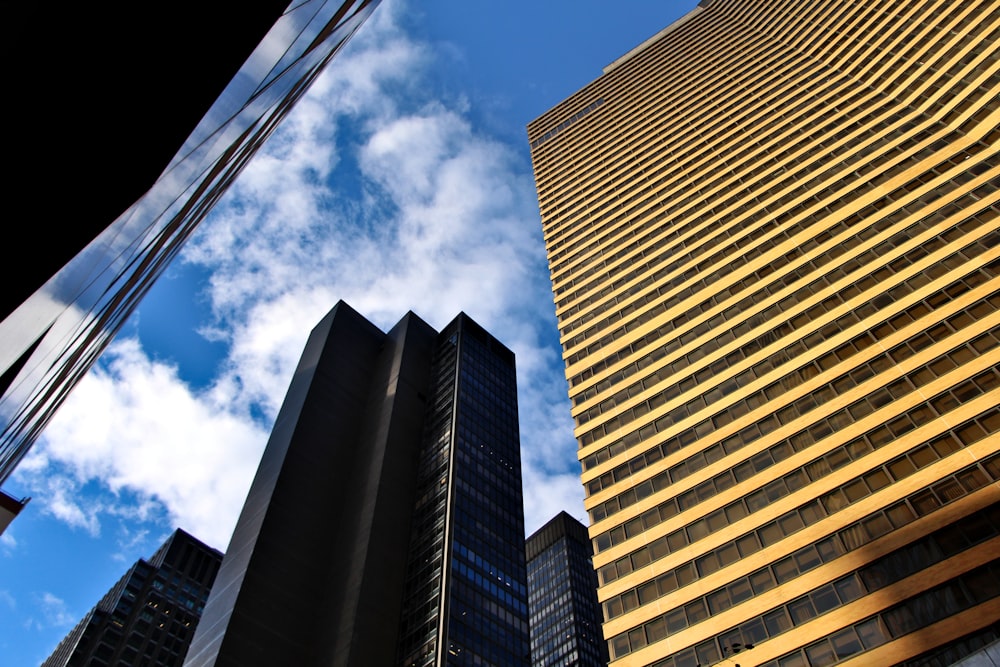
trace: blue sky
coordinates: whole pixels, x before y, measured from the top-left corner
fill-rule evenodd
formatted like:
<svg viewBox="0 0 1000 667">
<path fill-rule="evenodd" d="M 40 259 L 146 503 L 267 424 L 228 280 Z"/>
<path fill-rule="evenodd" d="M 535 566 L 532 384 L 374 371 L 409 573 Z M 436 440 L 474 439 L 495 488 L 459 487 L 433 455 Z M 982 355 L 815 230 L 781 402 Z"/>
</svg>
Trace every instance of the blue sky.
<svg viewBox="0 0 1000 667">
<path fill-rule="evenodd" d="M 308 331 L 341 298 L 385 330 L 410 309 L 437 328 L 463 309 L 517 353 L 526 529 L 530 533 L 562 509 L 584 521 L 581 485 L 526 139 L 525 124 L 601 74 L 602 68 L 694 7 L 696 0 L 579 0 L 505 1 L 385 0 L 241 175 L 96 366 L 69 398 L 4 490 L 33 499 L 0 540 L 0 667 L 35 667 L 137 558 L 148 557 L 176 526 L 224 550 Z"/>
</svg>

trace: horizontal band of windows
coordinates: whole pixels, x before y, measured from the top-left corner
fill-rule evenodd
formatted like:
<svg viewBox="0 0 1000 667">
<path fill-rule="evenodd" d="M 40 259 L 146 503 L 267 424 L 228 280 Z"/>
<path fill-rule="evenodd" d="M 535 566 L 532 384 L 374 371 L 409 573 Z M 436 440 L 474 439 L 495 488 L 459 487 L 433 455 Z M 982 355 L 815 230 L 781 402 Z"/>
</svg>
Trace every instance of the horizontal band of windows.
<svg viewBox="0 0 1000 667">
<path fill-rule="evenodd" d="M 837 337 L 841 332 L 899 301 L 948 272 L 952 267 L 959 267 L 1000 242 L 1000 231 L 990 232 L 974 244 L 937 262 L 932 266 L 855 307 L 832 322 L 825 324 L 797 339 L 792 335 L 817 324 L 825 313 L 833 311 L 863 294 L 866 286 L 884 285 L 894 273 L 898 273 L 911 266 L 945 244 L 946 239 L 975 232 L 983 233 L 982 221 L 977 215 L 904 254 L 892 263 L 848 284 L 840 291 L 828 296 L 811 308 L 778 324 L 699 371 L 674 381 L 661 392 L 617 416 L 620 425 L 628 424 L 630 411 L 644 415 L 652 409 L 651 403 L 662 404 L 726 374 L 728 368 L 739 365 L 762 350 L 781 341 L 784 347 L 745 371 L 703 391 L 704 403 L 709 404 L 753 382 L 825 341 Z M 657 371 L 650 372 L 640 380 L 624 388 L 576 416 L 577 425 L 582 425 L 607 413 L 665 381 L 673 379 L 672 369 L 686 362 L 688 358 L 706 356 L 718 348 L 720 344 L 710 341 L 697 351 Z M 766 311 L 747 320 L 733 333 L 734 337 L 774 320 L 766 316 L 783 306 L 791 309 L 796 305 L 785 300 Z M 865 257 L 860 257 L 846 265 L 860 267 Z M 995 213 L 1000 214 L 1000 209 L 991 208 Z"/>
<path fill-rule="evenodd" d="M 659 380 L 672 376 L 764 323 L 778 320 L 780 315 L 792 312 L 801 304 L 823 292 L 841 280 L 850 279 L 855 288 L 838 294 L 843 298 L 862 293 L 881 284 L 888 272 L 900 267 L 898 260 L 876 273 L 880 258 L 912 241 L 920 245 L 901 255 L 915 263 L 970 231 L 984 232 L 1000 214 L 1000 206 L 981 201 L 1000 188 L 1000 177 L 995 183 L 988 183 L 898 231 L 869 250 L 853 255 L 849 251 L 884 230 L 890 229 L 909 214 L 901 209 L 853 235 L 839 240 L 837 245 L 786 275 L 781 282 L 767 284 L 687 333 L 612 374 L 571 398 L 574 407 L 598 396 L 609 394 L 612 387 L 660 360 L 709 331 L 716 333 L 715 337 L 696 346 L 693 350 L 658 369 L 655 374 L 614 393 L 616 402 L 636 395 Z M 826 309 L 815 306 L 810 310 L 794 315 L 775 328 L 759 337 L 768 342 L 802 328 L 819 318 Z M 788 285 L 815 272 L 823 274 L 756 315 L 748 316 L 755 306 L 782 291 Z M 693 310 L 707 313 L 711 304 L 722 303 L 732 292 L 724 290 Z M 667 325 L 676 330 L 698 316 L 693 311 L 674 319 Z M 830 236 L 823 235 L 801 245 L 805 251 L 832 238 L 832 228 Z M 964 213 L 964 217 L 942 230 L 942 222 L 959 210 Z M 840 265 L 828 266 L 828 262 L 842 256 L 847 257 Z M 741 319 L 728 330 L 724 330 L 723 323 Z M 872 268 L 866 275 L 854 276 L 864 267 Z M 933 232 L 934 236 L 920 238 Z"/>
<path fill-rule="evenodd" d="M 563 342 L 565 350 L 575 346 L 647 304 L 663 298 L 671 291 L 698 276 L 705 276 L 681 292 L 663 301 L 664 312 L 708 286 L 733 275 L 735 270 L 798 234 L 809 231 L 820 222 L 828 220 L 832 211 L 847 205 L 850 201 L 844 201 L 833 209 L 821 208 L 797 223 L 788 223 L 807 208 L 803 204 L 769 219 L 759 227 L 748 232 L 745 224 L 734 227 L 741 237 L 720 248 L 722 234 L 686 256 L 674 258 L 662 268 L 637 285 L 628 286 L 627 293 L 632 302 L 624 309 L 606 316 L 582 333 Z M 966 161 L 995 147 L 981 140 L 953 154 L 946 159 L 923 171 L 919 177 L 910 180 L 899 192 L 908 194 L 929 182 L 934 177 L 959 167 L 976 175 L 987 172 L 992 163 L 986 161 L 970 166 Z M 568 311 L 559 313 L 563 337 L 588 324 L 616 303 L 616 296 L 605 308 L 591 311 L 572 322 L 564 321 L 574 313 Z M 675 272 L 683 261 L 693 261 L 706 250 L 716 250 L 713 254 L 640 298 L 634 298 L 641 290 L 658 282 Z M 620 278 L 613 283 L 620 287 L 606 286 L 596 298 L 604 298 L 605 292 L 621 292 L 625 287 Z M 783 257 L 770 266 L 769 274 L 801 254 L 796 251 L 791 257 Z M 938 200 L 950 190 L 940 184 L 927 193 Z M 844 186 L 864 175 L 853 171 L 848 178 L 842 179 Z M 900 173 L 913 167 L 911 163 L 900 162 L 897 168 Z M 894 156 L 906 146 L 895 146 L 889 149 L 888 156 Z M 819 185 L 811 181 L 801 184 L 805 192 Z M 838 186 L 835 184 L 824 189 L 816 196 L 825 196 Z M 949 182 L 953 191 L 963 182 L 953 177 Z M 704 275 L 708 267 L 718 267 L 712 274 Z M 927 141 L 932 136 L 929 132 L 920 140 Z M 775 230 L 781 230 L 776 235 L 764 238 Z M 750 242 L 762 241 L 750 249 Z M 735 257 L 727 266 L 725 259 Z M 957 131 L 949 138 L 958 139 Z M 590 304 L 582 303 L 580 309 Z M 663 264 L 662 260 L 653 261 Z"/>
<path fill-rule="evenodd" d="M 892 466 L 881 466 L 868 473 L 860 475 L 808 502 L 783 516 L 720 547 L 716 551 L 725 550 L 732 544 L 741 557 L 774 543 L 902 479 L 948 455 L 951 441 L 943 436 L 915 449 L 912 457 L 903 455 L 892 461 Z M 734 503 L 731 514 L 726 513 L 728 507 L 652 541 L 646 545 L 597 569 L 599 585 L 605 585 L 642 567 L 679 551 L 774 502 L 764 494 L 759 500 L 761 507 L 749 508 L 744 504 Z M 722 566 L 721 562 L 703 560 L 698 563 L 706 575 Z M 971 489 L 978 488 L 979 479 L 968 481 Z M 984 421 L 980 426 L 997 427 L 995 418 L 992 423 Z"/>
<path fill-rule="evenodd" d="M 790 403 L 782 405 L 773 404 L 772 410 L 732 436 L 745 445 L 786 424 L 892 368 L 902 361 L 915 356 L 935 341 L 929 338 L 928 330 L 942 336 L 954 335 L 979 321 L 977 315 L 984 317 L 1000 310 L 1000 292 L 994 292 L 925 331 L 919 332 L 885 352 L 875 356 Z M 673 436 L 646 452 L 585 483 L 586 491 L 591 495 L 637 473 L 653 463 L 693 444 L 722 428 L 743 418 L 760 407 L 770 405 L 789 390 L 779 381 L 771 384 Z M 652 439 L 657 432 L 666 431 L 688 415 L 682 406 L 592 455 L 598 458 L 615 456 L 645 440 Z M 887 400 L 872 395 L 869 400 L 861 399 L 846 407 L 853 419 L 858 419 L 894 399 L 891 393 Z M 951 362 L 938 358 L 928 364 L 934 377 L 963 364 L 968 353 L 974 358 L 984 353 L 972 348 L 967 352 L 958 352 Z M 786 376 L 784 380 L 791 387 L 820 373 L 812 372 L 808 375 Z M 958 292 L 968 291 L 967 277 L 953 284 Z M 910 373 L 920 386 L 931 380 L 914 371 Z M 829 368 L 816 365 L 820 372 L 834 368 L 837 358 L 833 356 Z M 994 260 L 993 272 L 1000 272 L 1000 260 Z M 991 347 L 993 343 L 985 342 L 974 345 Z M 589 456 L 584 463 L 584 470 L 588 469 Z M 892 325 L 891 319 L 879 326 Z"/>
<path fill-rule="evenodd" d="M 882 512 L 871 515 L 879 521 L 865 526 L 855 535 L 860 542 L 872 541 L 870 530 L 879 536 L 901 526 L 892 523 L 892 517 L 901 522 L 908 523 L 937 509 L 971 492 L 957 482 L 958 476 L 969 475 L 974 469 L 979 472 L 973 483 L 980 483 L 973 490 L 1000 479 L 1000 455 L 995 455 L 983 461 L 983 466 L 969 466 L 958 474 L 927 487 Z M 755 644 L 782 633 L 791 628 L 793 623 L 810 621 L 817 613 L 817 601 L 806 595 L 718 635 L 718 640 L 729 646 L 734 643 Z M 649 644 L 664 638 L 668 635 L 667 614 L 617 636 L 609 643 L 613 660 Z M 825 612 L 843 603 L 839 602 L 840 595 L 850 594 L 854 586 L 848 585 L 839 590 L 828 585 L 819 589 L 827 599 L 818 606 Z M 676 611 L 683 611 L 685 623 L 699 622 L 709 617 L 708 606 L 696 604 L 699 600 Z M 948 488 L 939 493 L 934 492 L 934 488 L 949 484 Z M 1000 590 L 999 585 L 985 587 L 985 591 Z M 1000 562 L 993 562 L 991 566 L 1000 568 Z M 837 594 L 829 598 L 830 589 Z"/>
<path fill-rule="evenodd" d="M 749 621 L 748 628 L 762 622 L 767 633 L 762 637 L 751 631 L 744 633 L 741 628 L 719 634 L 718 640 L 724 645 L 755 643 L 771 638 L 811 620 L 817 616 L 876 592 L 921 571 L 1000 535 L 1000 506 L 995 504 L 947 527 L 891 552 L 853 572 L 821 586 Z M 638 627 L 611 637 L 609 645 L 618 657 L 654 641 L 658 641 L 776 587 L 781 584 L 772 571 L 764 568 L 747 577 L 695 599 Z M 806 572 L 819 566 L 823 562 L 818 559 L 803 567 Z M 827 563 L 841 555 L 829 551 Z"/>
<path fill-rule="evenodd" d="M 646 497 L 735 452 L 755 441 L 759 436 L 749 438 L 744 436 L 764 433 L 760 426 L 755 424 L 756 428 L 742 431 L 691 455 L 668 469 L 593 507 L 590 511 L 591 522 L 600 521 Z M 1000 291 L 987 296 L 954 313 L 948 314 L 943 319 L 893 349 L 889 354 L 894 361 L 901 361 L 964 329 L 967 324 L 981 320 L 1000 309 Z M 589 496 L 622 480 L 694 442 L 695 433 L 686 430 L 687 438 L 679 440 L 675 445 L 671 440 L 585 484 Z M 951 299 L 946 292 L 939 292 L 913 305 L 876 328 L 879 340 L 884 340 L 889 333 L 919 319 L 928 312 L 935 312 Z M 848 380 L 834 379 L 838 395 L 872 377 L 870 373 L 855 369 L 847 373 Z M 626 441 L 621 451 L 602 450 L 582 460 L 584 472 L 620 453 L 633 444 Z M 848 343 L 860 350 L 870 343 L 871 334 L 865 333 Z M 829 423 L 844 424 L 854 422 L 853 418 L 845 422 L 842 413 L 834 413 L 823 420 Z M 793 381 L 804 381 L 809 378 L 800 374 L 785 379 L 789 389 L 794 388 Z M 818 432 L 825 429 L 818 427 L 812 427 Z M 930 304 L 934 304 L 934 311 L 929 311 Z"/>
<path fill-rule="evenodd" d="M 851 504 L 897 480 L 907 477 L 915 471 L 1000 431 L 1000 408 L 992 408 L 948 432 L 935 436 L 925 443 L 915 446 L 908 454 L 898 457 L 883 467 L 865 473 L 845 485 L 828 493 L 821 501 L 824 507 L 842 503 Z M 752 540 L 743 544 L 744 552 L 740 547 L 740 540 L 735 540 L 659 576 L 654 580 L 611 597 L 602 604 L 605 619 L 610 620 L 661 597 L 673 593 L 679 588 L 736 563 L 739 559 L 748 555 L 744 550 L 755 544 Z M 846 552 L 845 543 L 836 534 L 816 544 L 805 547 L 769 566 L 777 583 L 783 583 L 821 562 L 826 562 Z M 870 441 L 858 437 L 846 446 L 808 464 L 792 475 L 820 476 L 843 466 L 862 455 L 874 450 Z M 884 431 L 882 445 L 891 441 L 892 434 L 884 427 L 879 427 Z M 730 523 L 742 517 L 735 513 L 731 517 L 727 515 Z M 813 564 L 808 568 L 802 569 L 807 562 Z M 756 573 L 749 577 L 754 580 Z"/>
<path fill-rule="evenodd" d="M 692 343 L 710 329 L 709 322 L 702 323 L 696 330 L 677 333 L 686 323 L 691 322 L 733 294 L 732 287 L 692 307 L 692 314 L 685 313 L 647 333 L 616 351 L 605 350 L 601 360 L 568 378 L 573 387 L 651 345 L 658 346 L 646 356 L 648 363 L 641 359 L 618 372 L 626 374 L 619 378 L 612 377 L 597 384 L 596 392 L 604 392 L 614 383 L 641 369 L 650 362 L 666 357 L 684 346 Z M 923 210 L 924 214 L 918 223 L 931 228 L 939 226 L 954 214 L 966 211 L 976 211 L 982 206 L 979 200 L 985 200 L 1000 189 L 1000 178 L 994 178 L 979 185 L 948 203 L 939 205 L 928 213 L 926 209 L 904 207 L 889 213 L 882 212 L 874 205 L 866 207 L 838 225 L 852 227 L 867 219 L 879 220 L 887 217 L 892 221 L 902 220 L 913 212 Z M 719 313 L 723 321 L 736 319 L 785 285 L 766 285 Z M 828 283 L 817 278 L 822 282 L 809 284 L 799 288 L 802 292 L 789 295 L 781 303 L 799 304 Z M 568 366 L 576 363 L 604 346 L 599 340 L 583 351 L 567 358 Z M 848 274 L 844 267 L 832 270 L 818 263 L 813 268 L 828 273 Z M 977 211 L 971 216 L 981 216 L 987 222 L 995 217 L 995 210 Z M 776 304 L 767 309 L 770 318 L 790 307 Z M 867 233 L 863 231 L 857 235 L 862 241 L 875 235 L 871 227 Z M 851 247 L 857 244 L 853 237 L 843 240 Z M 878 255 L 872 255 L 871 261 L 877 260 Z"/>
</svg>

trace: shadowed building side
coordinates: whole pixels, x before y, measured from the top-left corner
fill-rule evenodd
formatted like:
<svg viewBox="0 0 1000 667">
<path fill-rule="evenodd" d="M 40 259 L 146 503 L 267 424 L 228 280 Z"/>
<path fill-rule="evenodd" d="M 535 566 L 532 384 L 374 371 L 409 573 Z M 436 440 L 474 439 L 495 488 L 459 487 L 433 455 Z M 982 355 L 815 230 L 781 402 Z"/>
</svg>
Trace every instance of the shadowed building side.
<svg viewBox="0 0 1000 667">
<path fill-rule="evenodd" d="M 187 659 L 187 666 L 227 665 L 245 667 L 281 664 L 373 667 L 399 664 L 409 655 L 407 665 L 450 665 L 455 656 L 489 655 L 491 663 L 520 666 L 528 648 L 523 548 L 507 545 L 523 542 L 523 528 L 513 355 L 463 314 L 439 334 L 411 312 L 386 334 L 340 301 L 311 333 L 272 432 Z M 490 634 L 480 616 L 504 632 Z"/>
<path fill-rule="evenodd" d="M 223 554 L 177 528 L 150 559 L 137 561 L 99 602 L 59 644 L 50 657 L 42 663 L 42 667 L 104 667 L 112 665 L 156 665 L 160 667 L 180 667 L 221 562 Z"/>
<path fill-rule="evenodd" d="M 341 302 L 313 329 L 284 401 L 233 536 L 200 629 L 189 654 L 186 665 L 387 664 L 395 657 L 395 631 L 401 597 L 368 589 L 386 586 L 399 590 L 405 559 L 414 480 L 404 473 L 415 468 L 424 406 L 422 396 L 430 366 L 427 351 L 436 332 L 411 314 L 386 335 Z"/>
</svg>

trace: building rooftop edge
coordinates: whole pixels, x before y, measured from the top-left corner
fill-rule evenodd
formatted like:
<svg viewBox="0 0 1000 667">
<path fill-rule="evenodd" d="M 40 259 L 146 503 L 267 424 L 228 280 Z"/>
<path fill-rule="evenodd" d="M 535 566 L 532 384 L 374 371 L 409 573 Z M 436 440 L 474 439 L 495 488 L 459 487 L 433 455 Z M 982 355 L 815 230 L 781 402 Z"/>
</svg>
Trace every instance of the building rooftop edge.
<svg viewBox="0 0 1000 667">
<path fill-rule="evenodd" d="M 671 31 L 675 29 L 700 12 L 712 2 L 712 0 L 701 0 L 693 9 L 664 28 L 603 68 L 603 73 L 607 74 L 615 69 L 636 55 Z"/>
</svg>

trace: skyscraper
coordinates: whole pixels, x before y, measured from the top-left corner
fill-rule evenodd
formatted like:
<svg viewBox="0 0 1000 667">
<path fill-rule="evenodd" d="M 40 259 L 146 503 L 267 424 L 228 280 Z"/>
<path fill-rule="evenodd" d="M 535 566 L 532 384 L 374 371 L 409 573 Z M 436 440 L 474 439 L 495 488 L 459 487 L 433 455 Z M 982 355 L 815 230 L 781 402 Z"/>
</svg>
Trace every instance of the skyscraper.
<svg viewBox="0 0 1000 667">
<path fill-rule="evenodd" d="M 224 1 L 206 5 L 185 0 L 157 5 L 154 20 L 119 2 L 46 13 L 28 2 L 12 7 L 10 48 L 24 63 L 11 74 L 19 99 L 3 112 L 11 132 L 11 152 L 19 167 L 8 180 L 10 202 L 21 201 L 16 244 L 23 261 L 7 263 L 0 327 L 0 483 L 5 481 L 72 388 L 94 362 L 158 276 L 269 135 L 333 57 L 377 6 L 379 0 L 312 0 L 277 6 L 273 0 L 253 5 Z M 53 77 L 52 62 L 63 63 L 59 71 L 73 73 L 64 80 Z M 45 50 L 46 58 L 23 59 L 18 54 Z M 41 72 L 32 68 L 32 61 L 45 64 Z"/>
<path fill-rule="evenodd" d="M 608 662 L 607 648 L 601 633 L 601 609 L 596 596 L 597 582 L 591 559 L 592 550 L 586 527 L 563 510 L 529 537 L 525 545 L 527 561 L 532 667 L 605 667 Z"/>
<path fill-rule="evenodd" d="M 97 667 L 126 664 L 165 667 L 180 667 L 222 559 L 222 554 L 179 528 L 164 543 L 150 559 L 137 561 L 104 597 L 61 642 L 41 667 L 64 667 L 82 665 Z"/>
<path fill-rule="evenodd" d="M 341 302 L 313 329 L 275 424 L 185 664 L 191 667 L 211 665 L 339 665 L 411 667 L 482 664 L 527 666 L 529 656 L 522 500 L 514 354 L 463 313 L 438 333 L 411 312 L 386 334 Z"/>
<path fill-rule="evenodd" d="M 715 0 L 702 5 L 605 69 L 604 74 L 528 125 L 528 132 L 566 369 L 612 664 L 693 667 L 736 658 L 746 666 L 940 664 L 997 635 L 1000 603 L 996 502 L 1000 499 L 1000 260 L 998 208 L 1000 181 L 1000 6 L 995 2 L 944 3 L 933 0 Z"/>
</svg>

